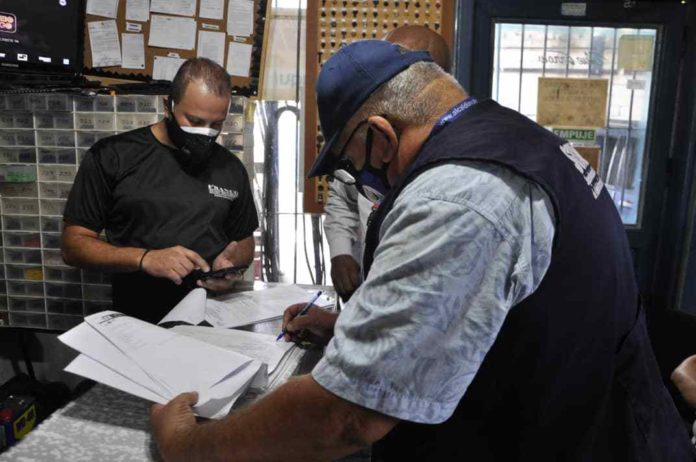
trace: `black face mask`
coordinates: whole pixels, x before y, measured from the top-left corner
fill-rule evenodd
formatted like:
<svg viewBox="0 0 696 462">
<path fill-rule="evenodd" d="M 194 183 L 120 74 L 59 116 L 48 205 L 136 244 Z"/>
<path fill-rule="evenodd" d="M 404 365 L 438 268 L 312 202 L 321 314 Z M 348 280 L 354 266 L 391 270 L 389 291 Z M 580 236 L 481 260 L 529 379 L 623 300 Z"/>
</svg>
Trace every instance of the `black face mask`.
<svg viewBox="0 0 696 462">
<path fill-rule="evenodd" d="M 165 123 L 168 135 L 170 139 L 178 149 L 172 153 L 184 170 L 188 172 L 194 172 L 200 170 L 206 163 L 213 152 L 215 140 L 220 131 L 208 128 L 190 127 L 182 128 L 175 119 L 173 112 L 173 104 L 170 97 L 170 116 L 165 119 Z"/>
</svg>

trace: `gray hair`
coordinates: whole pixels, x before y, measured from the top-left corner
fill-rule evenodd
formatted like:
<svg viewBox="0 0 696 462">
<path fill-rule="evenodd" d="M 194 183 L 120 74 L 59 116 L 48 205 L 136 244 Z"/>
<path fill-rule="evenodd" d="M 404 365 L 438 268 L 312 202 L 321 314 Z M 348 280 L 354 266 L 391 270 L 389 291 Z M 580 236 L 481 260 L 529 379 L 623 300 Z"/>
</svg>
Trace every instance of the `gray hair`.
<svg viewBox="0 0 696 462">
<path fill-rule="evenodd" d="M 428 87 L 437 80 L 446 79 L 451 83 L 459 87 L 458 82 L 434 62 L 417 62 L 380 86 L 363 104 L 352 118 L 356 120 L 363 120 L 373 115 L 382 115 L 391 121 L 398 122 L 408 125 L 421 125 L 429 122 L 439 105 L 439 98 Z"/>
</svg>

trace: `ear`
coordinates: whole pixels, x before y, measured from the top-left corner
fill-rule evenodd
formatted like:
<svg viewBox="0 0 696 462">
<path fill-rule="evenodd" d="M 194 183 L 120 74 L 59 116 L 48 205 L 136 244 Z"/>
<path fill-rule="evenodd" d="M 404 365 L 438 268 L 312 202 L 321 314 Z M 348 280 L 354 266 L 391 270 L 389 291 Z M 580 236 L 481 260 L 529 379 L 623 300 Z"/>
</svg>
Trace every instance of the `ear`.
<svg viewBox="0 0 696 462">
<path fill-rule="evenodd" d="M 393 125 L 385 118 L 381 116 L 370 116 L 367 120 L 373 130 L 377 132 L 373 135 L 377 135 L 376 139 L 373 138 L 373 143 L 381 143 L 385 144 L 379 150 L 381 156 L 381 160 L 385 163 L 390 162 L 397 154 L 399 146 L 399 140 Z"/>
<path fill-rule="evenodd" d="M 169 102 L 170 96 L 165 95 L 165 96 L 162 97 L 163 104 L 165 116 L 167 116 L 167 117 L 171 115 L 171 112 L 169 108 Z"/>
</svg>

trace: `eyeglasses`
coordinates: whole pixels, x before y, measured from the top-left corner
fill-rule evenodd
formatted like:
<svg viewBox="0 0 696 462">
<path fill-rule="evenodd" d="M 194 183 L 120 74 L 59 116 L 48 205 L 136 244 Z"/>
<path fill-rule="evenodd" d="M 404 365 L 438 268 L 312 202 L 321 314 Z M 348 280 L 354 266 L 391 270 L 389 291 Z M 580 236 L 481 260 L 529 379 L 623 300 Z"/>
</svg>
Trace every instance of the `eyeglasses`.
<svg viewBox="0 0 696 462">
<path fill-rule="evenodd" d="M 355 135 L 362 126 L 367 123 L 367 120 L 363 120 L 356 126 L 349 136 L 340 153 L 337 157 L 339 158 L 334 165 L 334 169 L 330 176 L 330 177 L 348 185 L 355 185 L 362 170 L 362 167 L 360 170 L 356 169 L 352 162 L 345 153 L 345 150 L 350 143 Z M 370 160 L 372 145 L 372 128 L 368 126 L 368 130 L 366 135 L 365 154 L 365 163 L 369 162 Z"/>
</svg>

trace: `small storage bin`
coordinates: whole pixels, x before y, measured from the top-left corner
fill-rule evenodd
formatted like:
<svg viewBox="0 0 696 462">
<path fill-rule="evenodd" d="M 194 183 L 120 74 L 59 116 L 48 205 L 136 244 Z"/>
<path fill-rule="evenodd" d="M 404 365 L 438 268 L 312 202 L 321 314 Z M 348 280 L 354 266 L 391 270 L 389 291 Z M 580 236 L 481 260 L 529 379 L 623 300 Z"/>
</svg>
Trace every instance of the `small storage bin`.
<svg viewBox="0 0 696 462">
<path fill-rule="evenodd" d="M 39 281 L 43 280 L 43 271 L 41 266 L 19 266 L 7 265 L 7 279 L 35 281 Z"/>
<path fill-rule="evenodd" d="M 52 283 L 46 282 L 46 295 L 49 297 L 80 299 L 82 298 L 82 292 L 80 284 L 68 284 Z"/>
<path fill-rule="evenodd" d="M 3 197 L 7 198 L 18 197 L 25 198 L 23 197 L 33 198 L 37 198 L 37 185 L 34 181 L 30 183 L 0 183 L 0 193 Z"/>
<path fill-rule="evenodd" d="M 229 133 L 243 133 L 244 127 L 244 121 L 243 116 L 239 115 L 229 115 L 225 121 L 223 125 L 222 131 Z"/>
<path fill-rule="evenodd" d="M 0 163 L 36 163 L 36 152 L 34 148 L 26 147 L 0 147 Z"/>
<path fill-rule="evenodd" d="M 42 297 L 44 293 L 43 290 L 43 284 L 39 282 L 7 281 L 9 295 L 31 296 Z"/>
<path fill-rule="evenodd" d="M 7 263 L 14 264 L 41 264 L 41 251 L 32 249 L 5 249 L 5 253 L 7 261 Z"/>
<path fill-rule="evenodd" d="M 47 110 L 47 100 L 46 95 L 40 94 L 28 94 L 27 97 L 29 109 L 33 111 L 43 111 Z"/>
<path fill-rule="evenodd" d="M 127 112 L 136 112 L 136 101 L 137 97 L 132 95 L 117 95 L 116 98 L 116 108 L 118 113 Z"/>
<path fill-rule="evenodd" d="M 25 95 L 12 95 L 6 97 L 5 104 L 5 108 L 10 111 L 19 111 L 28 110 L 29 106 Z"/>
<path fill-rule="evenodd" d="M 62 232 L 63 228 L 63 222 L 62 218 L 56 217 L 41 217 L 41 230 L 49 232 Z"/>
<path fill-rule="evenodd" d="M 47 233 L 43 233 L 42 238 L 43 236 L 43 247 L 49 249 L 61 249 L 61 240 L 62 238 L 60 233 L 52 234 Z M 78 280 L 79 283 L 79 277 Z"/>
<path fill-rule="evenodd" d="M 14 215 L 38 215 L 39 211 L 38 200 L 34 199 L 22 199 L 2 198 L 3 214 Z"/>
<path fill-rule="evenodd" d="M 53 200 L 43 199 L 40 200 L 41 206 L 41 214 L 44 215 L 62 216 L 63 212 L 66 202 L 65 200 Z"/>
<path fill-rule="evenodd" d="M 72 97 L 67 95 L 50 95 L 46 97 L 47 103 L 47 109 L 50 111 L 72 111 Z"/>
<path fill-rule="evenodd" d="M 161 96 L 151 95 L 145 95 L 141 96 L 135 96 L 136 106 L 136 112 L 146 112 L 157 113 L 157 99 L 161 98 Z"/>
<path fill-rule="evenodd" d="M 113 113 L 95 113 L 94 118 L 94 129 L 98 130 L 102 130 L 113 131 L 115 127 L 115 117 Z"/>
<path fill-rule="evenodd" d="M 83 312 L 82 301 L 74 300 L 52 299 L 47 299 L 46 302 L 47 313 L 68 314 L 81 316 Z"/>
<path fill-rule="evenodd" d="M 69 165 L 39 165 L 39 179 L 42 181 L 46 181 L 73 182 L 76 174 L 76 167 Z"/>
<path fill-rule="evenodd" d="M 43 255 L 44 265 L 51 266 L 68 267 L 63 260 L 61 252 L 57 250 L 44 250 Z"/>
<path fill-rule="evenodd" d="M 5 215 L 3 218 L 4 228 L 5 230 L 20 231 L 20 230 L 27 231 L 39 231 L 39 216 L 15 216 Z"/>
<path fill-rule="evenodd" d="M 9 315 L 11 325 L 17 327 L 42 328 L 46 328 L 46 314 L 20 313 L 10 312 Z"/>
<path fill-rule="evenodd" d="M 76 269 L 64 268 L 59 268 L 45 267 L 45 280 L 53 282 L 61 282 L 80 283 L 81 279 L 80 270 Z"/>
<path fill-rule="evenodd" d="M 32 113 L 15 113 L 13 116 L 13 122 L 14 128 L 29 129 L 34 129 L 34 123 Z"/>
<path fill-rule="evenodd" d="M 37 248 L 41 247 L 40 237 L 38 233 L 16 232 L 9 232 L 5 231 L 4 234 L 4 245 L 7 247 L 14 247 Z"/>
<path fill-rule="evenodd" d="M 67 199 L 71 189 L 72 189 L 72 184 L 68 183 L 60 183 L 54 182 L 48 183 L 42 182 L 39 186 L 40 193 L 42 198 L 48 198 Z"/>
<path fill-rule="evenodd" d="M 97 112 L 114 112 L 114 97 L 105 95 L 101 95 L 94 98 L 94 110 Z"/>
</svg>

